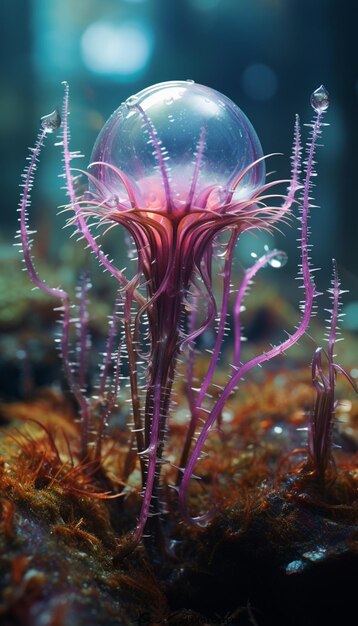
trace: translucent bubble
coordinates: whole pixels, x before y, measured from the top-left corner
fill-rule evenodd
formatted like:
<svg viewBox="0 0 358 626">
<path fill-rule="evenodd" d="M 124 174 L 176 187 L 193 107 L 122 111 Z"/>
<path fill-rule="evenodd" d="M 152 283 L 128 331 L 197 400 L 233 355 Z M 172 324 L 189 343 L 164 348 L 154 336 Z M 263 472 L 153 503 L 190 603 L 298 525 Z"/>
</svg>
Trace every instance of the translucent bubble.
<svg viewBox="0 0 358 626">
<path fill-rule="evenodd" d="M 287 254 L 285 252 L 279 251 L 276 255 L 270 258 L 268 262 L 271 267 L 276 268 L 280 268 L 286 265 L 288 258 Z"/>
<path fill-rule="evenodd" d="M 102 163 L 92 167 L 91 171 L 102 184 L 101 189 L 103 194 L 108 193 L 108 197 L 118 196 L 121 205 L 130 206 L 128 189 L 138 207 L 154 210 L 167 210 L 169 206 L 175 211 L 186 205 L 213 208 L 215 203 L 226 197 L 229 190 L 242 172 L 263 155 L 261 146 L 255 131 L 247 117 L 231 100 L 214 90 L 190 81 L 174 81 L 154 85 L 132 96 L 113 113 L 98 136 L 90 161 Z M 235 191 L 235 198 L 250 197 L 265 180 L 265 166 L 262 160 L 246 172 Z"/>
<path fill-rule="evenodd" d="M 321 113 L 327 110 L 330 103 L 329 95 L 327 91 L 323 85 L 322 85 L 312 93 L 311 98 L 311 105 L 317 113 Z"/>
<path fill-rule="evenodd" d="M 61 125 L 61 117 L 57 109 L 52 112 L 42 117 L 41 118 L 41 125 L 44 130 L 49 133 L 55 132 Z"/>
</svg>

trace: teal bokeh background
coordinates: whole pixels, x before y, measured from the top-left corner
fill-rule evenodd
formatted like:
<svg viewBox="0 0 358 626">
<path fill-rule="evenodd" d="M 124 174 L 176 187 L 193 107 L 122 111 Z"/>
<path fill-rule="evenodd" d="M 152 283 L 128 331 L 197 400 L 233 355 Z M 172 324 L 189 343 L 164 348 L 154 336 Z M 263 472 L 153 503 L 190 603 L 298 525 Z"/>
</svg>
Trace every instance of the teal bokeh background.
<svg viewBox="0 0 358 626">
<path fill-rule="evenodd" d="M 0 4 L 2 82 L 0 106 L 1 162 L 1 243 L 11 241 L 16 225 L 16 208 L 19 193 L 18 186 L 28 147 L 33 144 L 40 116 L 61 105 L 62 93 L 61 81 L 67 79 L 71 86 L 71 124 L 73 149 L 80 149 L 88 158 L 98 132 L 109 115 L 127 97 L 153 83 L 176 79 L 191 79 L 219 90 L 236 102 L 248 116 L 260 137 L 265 153 L 283 152 L 285 156 L 274 158 L 268 168 L 275 170 L 278 178 L 288 176 L 294 114 L 300 112 L 303 123 L 311 120 L 309 97 L 313 89 L 324 83 L 331 95 L 332 103 L 326 118 L 331 126 L 325 131 L 324 146 L 319 152 L 317 204 L 321 206 L 313 215 L 315 259 L 330 275 L 330 257 L 337 256 L 344 284 L 351 289 L 353 298 L 358 299 L 356 239 L 357 235 L 357 187 L 356 183 L 358 128 L 357 105 L 358 66 L 354 4 L 347 0 L 236 0 L 48 0 L 8 0 Z M 62 237 L 55 208 L 65 201 L 58 175 L 60 171 L 60 149 L 49 147 L 42 159 L 34 194 L 34 219 L 44 227 L 51 242 Z M 285 242 L 276 241 L 294 255 L 296 233 L 292 231 Z M 243 251 L 244 263 L 250 253 L 248 248 Z"/>
</svg>

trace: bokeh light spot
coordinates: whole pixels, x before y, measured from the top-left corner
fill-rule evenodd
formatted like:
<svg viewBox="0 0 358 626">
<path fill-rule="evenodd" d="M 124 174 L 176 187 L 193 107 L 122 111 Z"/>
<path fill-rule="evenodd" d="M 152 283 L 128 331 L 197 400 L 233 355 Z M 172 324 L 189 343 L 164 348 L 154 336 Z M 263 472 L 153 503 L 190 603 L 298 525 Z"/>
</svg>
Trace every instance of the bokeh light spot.
<svg viewBox="0 0 358 626">
<path fill-rule="evenodd" d="M 241 81 L 244 92 L 251 98 L 255 100 L 269 100 L 277 93 L 278 83 L 277 75 L 271 67 L 267 65 L 259 63 L 248 65 L 243 72 Z"/>
<path fill-rule="evenodd" d="M 126 78 L 139 73 L 144 70 L 150 60 L 153 48 L 153 35 L 150 28 L 144 23 L 129 21 L 116 25 L 106 22 L 98 21 L 91 24 L 84 32 L 81 41 L 82 58 L 87 68 L 94 73 Z"/>
</svg>

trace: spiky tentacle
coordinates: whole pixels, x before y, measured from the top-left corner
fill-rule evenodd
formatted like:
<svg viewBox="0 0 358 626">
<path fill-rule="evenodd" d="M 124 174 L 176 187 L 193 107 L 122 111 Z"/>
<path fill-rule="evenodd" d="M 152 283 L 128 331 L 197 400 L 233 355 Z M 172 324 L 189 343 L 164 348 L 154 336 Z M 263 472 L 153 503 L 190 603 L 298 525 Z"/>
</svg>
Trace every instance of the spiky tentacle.
<svg viewBox="0 0 358 626">
<path fill-rule="evenodd" d="M 302 222 L 301 229 L 301 272 L 305 294 L 305 299 L 301 306 L 303 311 L 301 321 L 295 331 L 284 341 L 270 350 L 250 360 L 246 363 L 233 367 L 232 377 L 224 388 L 221 395 L 208 416 L 198 438 L 184 472 L 179 493 L 179 502 L 182 514 L 188 522 L 205 523 L 210 519 L 211 512 L 198 517 L 193 520 L 186 507 L 186 496 L 190 480 L 210 430 L 222 411 L 226 402 L 245 375 L 254 367 L 263 363 L 283 353 L 298 341 L 301 336 L 306 332 L 311 318 L 314 299 L 316 292 L 310 269 L 308 234 L 308 221 L 309 217 L 311 182 L 313 174 L 314 156 L 318 138 L 320 134 L 323 112 L 318 110 L 312 129 L 312 138 L 308 150 L 307 160 L 305 164 L 305 178 L 300 209 Z M 299 138 L 296 121 L 295 143 L 298 148 L 295 152 L 294 165 L 295 171 L 299 172 L 299 157 L 300 153 Z"/>
</svg>

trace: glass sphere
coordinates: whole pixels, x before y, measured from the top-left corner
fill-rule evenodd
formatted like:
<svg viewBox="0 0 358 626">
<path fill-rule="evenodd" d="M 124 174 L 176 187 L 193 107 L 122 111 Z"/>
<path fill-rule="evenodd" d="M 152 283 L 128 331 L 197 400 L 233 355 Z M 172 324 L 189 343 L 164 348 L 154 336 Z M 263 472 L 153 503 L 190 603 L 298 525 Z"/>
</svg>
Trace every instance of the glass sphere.
<svg viewBox="0 0 358 626">
<path fill-rule="evenodd" d="M 105 201 L 114 198 L 123 207 L 136 206 L 141 209 L 160 210 L 176 212 L 185 206 L 187 211 L 194 208 L 212 208 L 213 204 L 222 202 L 241 173 L 264 154 L 253 126 L 243 112 L 229 99 L 217 91 L 190 81 L 172 81 L 154 85 L 132 96 L 117 109 L 108 120 L 96 140 L 91 157 L 92 166 L 90 171 L 101 184 L 95 186 Z M 264 183 L 265 173 L 264 160 L 249 169 L 237 187 L 232 200 L 249 198 Z M 94 192 L 92 184 L 89 189 Z"/>
</svg>

